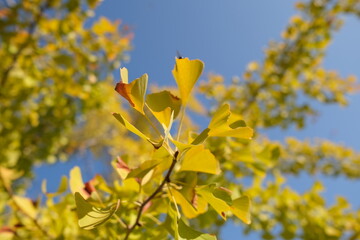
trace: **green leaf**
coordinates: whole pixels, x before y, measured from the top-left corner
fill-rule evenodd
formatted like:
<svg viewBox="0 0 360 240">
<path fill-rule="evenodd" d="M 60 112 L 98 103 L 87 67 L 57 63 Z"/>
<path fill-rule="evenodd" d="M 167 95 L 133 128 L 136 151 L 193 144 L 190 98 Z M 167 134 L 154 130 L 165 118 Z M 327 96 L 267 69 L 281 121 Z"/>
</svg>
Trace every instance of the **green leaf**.
<svg viewBox="0 0 360 240">
<path fill-rule="evenodd" d="M 193 229 L 188 226 L 180 219 L 178 223 L 178 231 L 180 239 L 193 240 L 215 240 L 217 239 L 216 236 L 204 233 L 202 233 Z"/>
<path fill-rule="evenodd" d="M 106 208 L 100 208 L 93 206 L 89 203 L 82 197 L 80 193 L 76 192 L 75 195 L 76 206 L 77 206 L 78 223 L 80 227 L 86 230 L 91 230 L 104 223 L 117 211 L 120 205 L 120 201 L 117 202 L 117 204 L 114 204 Z"/>
<path fill-rule="evenodd" d="M 153 141 L 147 136 L 144 134 L 133 125 L 126 120 L 121 114 L 117 113 L 113 113 L 113 116 L 124 126 L 130 131 L 138 136 L 143 139 L 146 140 L 152 144 L 156 149 L 160 148 L 163 142 L 163 140 L 159 141 L 160 142 Z"/>
<path fill-rule="evenodd" d="M 146 102 L 150 109 L 153 114 L 166 130 L 169 126 L 171 121 L 171 116 L 172 112 L 174 112 L 174 116 L 173 118 L 175 119 L 179 113 L 181 108 L 181 99 L 173 95 L 168 91 L 162 91 L 162 92 L 150 94 L 146 96 Z"/>
<path fill-rule="evenodd" d="M 173 204 L 169 204 L 168 215 L 171 220 L 171 225 L 167 227 L 171 229 L 169 229 L 169 232 L 173 235 L 175 240 L 217 240 L 216 236 L 204 233 L 202 233 L 191 228 L 184 223 L 182 219 L 180 219 L 177 213 L 177 212 L 172 205 Z M 169 222 L 168 218 L 166 222 Z"/>
<path fill-rule="evenodd" d="M 196 145 L 188 150 L 182 160 L 181 164 L 180 171 L 189 171 L 202 172 L 212 174 L 218 174 L 220 173 L 220 169 L 219 164 L 215 157 L 214 156 L 208 149 L 204 149 L 204 145 Z"/>
<path fill-rule="evenodd" d="M 130 103 L 132 107 L 144 115 L 144 111 L 143 110 L 145 102 L 145 97 L 148 81 L 148 75 L 146 74 L 142 75 L 141 77 L 136 79 L 128 85 L 127 78 L 127 70 L 128 69 L 124 68 L 120 70 L 121 72 L 122 81 L 118 83 L 117 84 L 115 88 L 116 91 Z"/>
<path fill-rule="evenodd" d="M 159 160 L 150 160 L 143 162 L 140 166 L 135 169 L 131 170 L 127 177 L 128 178 L 142 178 L 150 171 L 157 166 L 160 162 Z"/>
<path fill-rule="evenodd" d="M 200 60 L 196 59 L 194 60 L 190 60 L 187 58 L 176 58 L 176 62 L 173 70 L 172 71 L 174 77 L 180 91 L 180 95 L 184 105 L 186 105 L 189 99 L 189 96 L 192 90 L 192 89 L 196 83 L 202 72 L 204 67 L 204 63 Z"/>
<path fill-rule="evenodd" d="M 251 222 L 250 209 L 251 205 L 250 200 L 248 196 L 243 196 L 234 200 L 233 201 L 231 208 L 231 212 L 240 219 L 246 224 L 250 224 Z"/>
</svg>

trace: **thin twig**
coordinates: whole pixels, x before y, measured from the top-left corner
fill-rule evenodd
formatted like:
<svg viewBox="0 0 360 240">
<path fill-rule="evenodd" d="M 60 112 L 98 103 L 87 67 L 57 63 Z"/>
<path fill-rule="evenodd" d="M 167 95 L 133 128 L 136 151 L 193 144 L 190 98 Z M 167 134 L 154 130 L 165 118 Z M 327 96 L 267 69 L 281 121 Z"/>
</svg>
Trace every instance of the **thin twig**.
<svg viewBox="0 0 360 240">
<path fill-rule="evenodd" d="M 124 240 L 128 240 L 129 237 L 132 232 L 137 226 L 141 226 L 140 221 L 143 211 L 144 207 L 159 193 L 161 192 L 165 184 L 170 182 L 170 176 L 177 162 L 177 158 L 179 153 L 177 150 L 174 154 L 171 166 L 169 168 L 166 175 L 161 183 L 155 191 L 141 204 L 139 209 L 138 212 L 137 217 L 134 224 L 129 228 L 124 239 Z"/>
</svg>

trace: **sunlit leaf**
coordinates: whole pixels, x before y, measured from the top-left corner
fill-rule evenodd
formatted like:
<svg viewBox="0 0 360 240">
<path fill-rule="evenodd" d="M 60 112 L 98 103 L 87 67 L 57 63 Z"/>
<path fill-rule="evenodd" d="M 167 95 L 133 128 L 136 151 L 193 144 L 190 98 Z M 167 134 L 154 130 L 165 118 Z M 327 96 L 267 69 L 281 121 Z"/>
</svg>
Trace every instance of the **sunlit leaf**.
<svg viewBox="0 0 360 240">
<path fill-rule="evenodd" d="M 231 112 L 230 113 L 230 108 L 228 104 L 224 104 L 214 113 L 208 127 L 211 129 L 215 129 L 224 125 L 227 125 Z"/>
<path fill-rule="evenodd" d="M 18 171 L 11 169 L 3 167 L 0 166 L 0 176 L 1 180 L 0 182 L 4 184 L 7 189 L 10 189 L 12 181 L 18 179 L 20 176 L 21 178 L 22 173 Z"/>
<path fill-rule="evenodd" d="M 143 163 L 138 167 L 134 169 L 131 170 L 128 175 L 127 178 L 142 178 L 150 171 L 157 166 L 160 162 L 159 160 L 148 160 Z"/>
<path fill-rule="evenodd" d="M 181 164 L 180 171 L 189 171 L 202 172 L 212 174 L 219 174 L 220 172 L 220 168 L 219 164 L 217 160 L 214 156 L 208 149 L 204 149 L 204 145 L 198 145 L 189 149 L 185 154 L 185 155 L 182 160 Z"/>
<path fill-rule="evenodd" d="M 171 222 L 169 227 L 171 227 L 170 232 L 174 237 L 175 240 L 217 240 L 216 236 L 205 233 L 202 233 L 193 229 L 185 224 L 182 219 L 178 216 L 177 212 L 171 204 L 170 203 L 168 210 L 168 214 Z"/>
<path fill-rule="evenodd" d="M 168 91 L 163 91 L 158 93 L 148 94 L 146 97 L 146 102 L 148 105 L 150 109 L 153 114 L 157 119 L 164 127 L 165 130 L 170 125 L 171 117 L 172 112 L 174 112 L 174 119 L 176 118 L 180 111 L 181 105 L 181 100 L 177 97 L 173 95 Z"/>
<path fill-rule="evenodd" d="M 85 185 L 83 181 L 81 171 L 79 167 L 77 166 L 76 166 L 70 170 L 70 176 L 69 181 L 70 189 L 72 193 L 79 192 L 83 197 L 83 198 L 87 199 L 90 195 L 86 190 L 85 192 Z"/>
<path fill-rule="evenodd" d="M 101 35 L 105 33 L 111 33 L 117 31 L 117 24 L 115 23 L 113 23 L 106 18 L 105 17 L 101 17 L 92 27 L 92 29 L 96 34 Z"/>
<path fill-rule="evenodd" d="M 135 134 L 141 138 L 150 142 L 154 147 L 154 148 L 158 148 L 161 147 L 162 143 L 162 141 L 158 142 L 152 141 L 149 137 L 144 134 L 133 125 L 126 120 L 121 114 L 117 113 L 113 113 L 113 116 L 124 126 L 130 131 Z"/>
<path fill-rule="evenodd" d="M 42 183 L 42 192 L 48 197 L 54 197 L 59 195 L 65 192 L 68 188 L 68 180 L 66 176 L 62 176 L 58 189 L 57 188 L 56 192 L 47 192 L 47 188 L 46 183 L 47 183 L 46 178 Z"/>
<path fill-rule="evenodd" d="M 142 114 L 144 114 L 144 110 L 143 110 L 145 102 L 145 97 L 148 81 L 148 76 L 149 75 L 145 74 L 131 82 L 130 84 L 124 81 L 127 81 L 127 70 L 123 69 L 125 70 L 121 70 L 121 73 L 122 81 L 116 84 L 115 90 L 131 104 L 131 106 Z"/>
<path fill-rule="evenodd" d="M 217 239 L 215 235 L 208 234 L 206 233 L 202 233 L 191 228 L 184 223 L 183 220 L 180 219 L 178 223 L 178 227 L 179 239 L 194 240 L 215 240 Z"/>
<path fill-rule="evenodd" d="M 208 133 L 209 136 L 228 137 L 232 137 L 246 139 L 250 139 L 253 135 L 253 131 L 251 128 L 247 127 L 241 127 L 241 122 L 238 121 L 234 122 L 228 121 L 231 116 L 230 107 L 228 104 L 225 104 L 217 110 L 214 114 L 208 128 L 211 130 Z"/>
<path fill-rule="evenodd" d="M 80 193 L 76 192 L 75 195 L 75 199 L 77 208 L 76 209 L 78 217 L 78 223 L 80 227 L 86 230 L 90 230 L 104 223 L 117 211 L 120 206 L 120 201 L 119 201 L 115 204 L 106 208 L 100 208 L 93 206 L 89 203 L 82 197 Z"/>
<path fill-rule="evenodd" d="M 250 200 L 248 196 L 243 196 L 232 201 L 231 212 L 240 219 L 246 224 L 250 224 L 251 222 L 250 209 L 251 205 Z"/>
<path fill-rule="evenodd" d="M 207 186 L 201 186 L 196 189 L 196 192 L 204 198 L 219 214 L 225 221 L 226 219 L 226 211 L 227 213 L 230 209 L 230 206 L 223 200 L 219 198 L 214 196 L 213 192 L 215 188 L 215 186 L 211 185 Z"/>
<path fill-rule="evenodd" d="M 31 199 L 24 197 L 17 196 L 13 196 L 12 198 L 18 208 L 24 213 L 28 216 L 33 219 L 36 219 L 37 213 L 37 211 Z"/>
<path fill-rule="evenodd" d="M 113 161 L 112 160 L 112 165 L 116 171 L 119 175 L 122 180 L 126 179 L 126 178 L 131 170 L 128 166 L 121 158 L 122 157 L 117 157 L 117 160 Z"/>
<path fill-rule="evenodd" d="M 207 204 L 205 200 L 201 198 L 197 198 L 196 194 L 194 197 L 195 206 L 187 200 L 183 194 L 175 189 L 172 189 L 171 192 L 173 195 L 176 201 L 176 203 L 180 205 L 181 207 L 182 212 L 184 213 L 185 217 L 190 218 L 188 219 L 194 218 L 200 214 L 206 212 L 207 208 Z"/>
<path fill-rule="evenodd" d="M 204 63 L 201 61 L 197 59 L 193 60 L 189 60 L 188 58 L 176 58 L 176 62 L 173 70 L 172 71 L 174 77 L 177 83 L 178 87 L 180 91 L 180 95 L 184 105 L 188 102 L 190 93 L 191 93 L 192 89 L 196 83 L 202 72 L 204 67 Z"/>
</svg>

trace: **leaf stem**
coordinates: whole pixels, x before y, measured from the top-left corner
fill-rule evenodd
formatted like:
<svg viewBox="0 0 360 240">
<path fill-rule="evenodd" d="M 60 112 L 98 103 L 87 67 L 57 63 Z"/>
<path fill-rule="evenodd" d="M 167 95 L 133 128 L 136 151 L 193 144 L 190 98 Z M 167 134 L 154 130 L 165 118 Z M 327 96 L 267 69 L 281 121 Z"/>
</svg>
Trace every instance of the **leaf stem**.
<svg viewBox="0 0 360 240">
<path fill-rule="evenodd" d="M 181 118 L 179 124 L 177 135 L 177 141 L 179 141 L 180 137 L 180 135 L 181 131 L 184 118 L 186 109 L 186 107 L 185 105 L 182 109 L 181 114 Z"/>
<path fill-rule="evenodd" d="M 140 221 L 143 211 L 144 207 L 159 193 L 161 192 L 165 184 L 170 182 L 170 176 L 177 162 L 177 160 L 179 152 L 177 151 L 176 151 L 173 156 L 173 159 L 171 164 L 166 174 L 166 175 L 161 183 L 153 193 L 141 204 L 134 224 L 129 228 L 124 239 L 124 240 L 128 240 L 128 239 L 130 235 L 134 230 L 137 226 L 141 226 Z"/>
</svg>

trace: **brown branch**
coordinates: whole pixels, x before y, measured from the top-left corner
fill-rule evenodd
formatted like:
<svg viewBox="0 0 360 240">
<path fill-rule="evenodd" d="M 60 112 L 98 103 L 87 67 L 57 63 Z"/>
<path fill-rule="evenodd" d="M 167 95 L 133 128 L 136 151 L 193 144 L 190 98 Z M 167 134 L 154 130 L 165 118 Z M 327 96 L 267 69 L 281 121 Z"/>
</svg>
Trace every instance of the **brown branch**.
<svg viewBox="0 0 360 240">
<path fill-rule="evenodd" d="M 40 7 L 39 11 L 34 18 L 34 19 L 29 25 L 28 30 L 28 34 L 27 38 L 19 48 L 17 52 L 12 56 L 12 60 L 10 64 L 4 71 L 0 82 L 0 86 L 3 87 L 6 83 L 8 79 L 10 73 L 15 66 L 18 60 L 22 53 L 31 42 L 31 40 L 35 31 L 37 25 L 43 16 L 44 11 L 49 7 L 49 5 L 48 0 L 44 5 Z"/>
<path fill-rule="evenodd" d="M 171 166 L 169 168 L 165 177 L 161 183 L 153 193 L 140 205 L 135 223 L 129 228 L 124 239 L 124 240 L 128 240 L 129 237 L 132 232 L 137 226 L 141 227 L 140 221 L 143 211 L 144 207 L 159 193 L 161 192 L 165 184 L 170 182 L 170 176 L 177 162 L 177 158 L 179 153 L 180 152 L 176 151 L 173 156 L 173 158 Z"/>
</svg>

